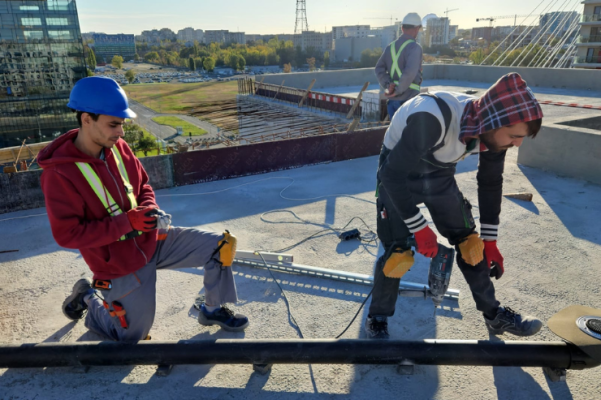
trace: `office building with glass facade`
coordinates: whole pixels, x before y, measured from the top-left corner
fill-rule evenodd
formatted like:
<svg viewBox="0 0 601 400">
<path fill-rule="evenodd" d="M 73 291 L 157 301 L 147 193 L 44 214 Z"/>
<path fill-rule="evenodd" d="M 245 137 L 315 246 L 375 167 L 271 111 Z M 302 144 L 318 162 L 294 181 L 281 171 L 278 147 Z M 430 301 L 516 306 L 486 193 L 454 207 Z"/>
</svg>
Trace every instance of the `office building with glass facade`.
<svg viewBox="0 0 601 400">
<path fill-rule="evenodd" d="M 51 140 L 60 134 L 78 126 L 75 116 L 66 106 L 72 86 L 80 79 L 86 76 L 86 67 L 75 0 L 0 0 L 0 147 L 20 145 L 25 138 L 30 143 Z"/>
<path fill-rule="evenodd" d="M 102 62 L 111 63 L 112 58 L 116 55 L 122 56 L 125 61 L 133 60 L 136 53 L 136 48 L 133 34 L 94 34 L 92 37 L 94 42 L 93 46 L 95 55 L 97 62 Z"/>
</svg>

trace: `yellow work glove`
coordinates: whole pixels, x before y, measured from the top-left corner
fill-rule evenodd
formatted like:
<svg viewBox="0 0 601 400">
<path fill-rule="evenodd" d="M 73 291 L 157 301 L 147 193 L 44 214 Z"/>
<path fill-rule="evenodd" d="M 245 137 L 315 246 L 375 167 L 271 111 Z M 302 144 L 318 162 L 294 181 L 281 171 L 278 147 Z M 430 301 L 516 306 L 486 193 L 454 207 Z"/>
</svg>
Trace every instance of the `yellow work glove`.
<svg viewBox="0 0 601 400">
<path fill-rule="evenodd" d="M 414 262 L 413 253 L 411 250 L 404 250 L 399 247 L 395 247 L 392 251 L 385 263 L 383 270 L 384 276 L 391 278 L 401 278 L 412 266 Z"/>
<path fill-rule="evenodd" d="M 462 242 L 458 246 L 462 257 L 465 262 L 471 266 L 475 266 L 482 262 L 484 258 L 484 243 L 477 233 L 472 233 Z"/>
</svg>

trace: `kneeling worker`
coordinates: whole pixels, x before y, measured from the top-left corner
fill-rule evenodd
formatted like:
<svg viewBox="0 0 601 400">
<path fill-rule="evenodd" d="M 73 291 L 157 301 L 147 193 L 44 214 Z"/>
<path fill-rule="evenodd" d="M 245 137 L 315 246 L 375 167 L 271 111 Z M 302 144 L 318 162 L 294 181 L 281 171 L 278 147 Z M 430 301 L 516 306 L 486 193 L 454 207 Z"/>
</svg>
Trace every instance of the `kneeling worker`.
<svg viewBox="0 0 601 400">
<path fill-rule="evenodd" d="M 396 112 L 385 135 L 378 171 L 377 232 L 385 250 L 375 267 L 373 296 L 365 328 L 369 338 L 388 338 L 387 317 L 393 316 L 398 295 L 400 278 L 413 265 L 413 254 L 406 241 L 413 235 L 417 244 L 416 251 L 427 257 L 435 257 L 438 250 L 437 237 L 416 205 L 424 203 L 427 208 L 437 229 L 457 250 L 457 263 L 470 288 L 478 310 L 483 313 L 485 324 L 492 334 L 510 333 L 521 336 L 535 335 L 543 327 L 540 320 L 530 317 L 524 317 L 507 307 L 501 307 L 495 296 L 495 289 L 490 277 L 501 278 L 504 271 L 503 258 L 496 244 L 501 209 L 503 173 L 506 150 L 514 146 L 520 146 L 526 136 L 535 137 L 541 126 L 543 114 L 538 102 L 518 73 L 512 73 L 502 77 L 479 99 L 467 95 L 445 92 L 420 95 L 407 102 Z M 481 234 L 477 233 L 469 202 L 460 191 L 454 178 L 456 163 L 472 154 L 480 154 L 477 176 Z"/>
<path fill-rule="evenodd" d="M 126 94 L 113 79 L 101 77 L 89 77 L 78 81 L 71 92 L 68 107 L 76 111 L 80 128 L 70 131 L 56 139 L 39 154 L 39 164 L 44 170 L 40 179 L 53 235 L 59 246 L 78 250 L 93 273 L 94 280 L 82 279 L 78 280 L 62 306 L 64 315 L 71 320 L 81 319 L 87 309 L 86 328 L 114 341 L 134 341 L 146 339 L 154 321 L 156 306 L 156 269 L 204 267 L 205 304 L 201 307 L 199 322 L 204 325 L 217 325 L 227 331 L 242 331 L 248 326 L 248 318 L 235 314 L 224 304 L 237 302 L 236 288 L 231 268 L 236 248 L 236 238 L 227 232 L 220 234 L 188 228 L 170 227 L 170 216 L 158 208 L 146 171 L 122 138 L 124 134 L 122 126 L 126 118 L 133 118 L 137 116 L 129 107 Z"/>
</svg>

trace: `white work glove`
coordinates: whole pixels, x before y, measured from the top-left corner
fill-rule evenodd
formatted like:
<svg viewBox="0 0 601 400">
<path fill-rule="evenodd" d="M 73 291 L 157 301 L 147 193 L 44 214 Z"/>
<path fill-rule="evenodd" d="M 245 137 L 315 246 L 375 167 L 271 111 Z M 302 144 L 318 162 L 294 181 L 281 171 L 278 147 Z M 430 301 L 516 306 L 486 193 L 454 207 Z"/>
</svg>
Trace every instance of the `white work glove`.
<svg viewBox="0 0 601 400">
<path fill-rule="evenodd" d="M 158 211 L 157 220 L 157 229 L 163 229 L 167 230 L 171 224 L 171 217 L 173 217 L 169 214 L 166 214 L 164 211 L 159 209 Z"/>
</svg>

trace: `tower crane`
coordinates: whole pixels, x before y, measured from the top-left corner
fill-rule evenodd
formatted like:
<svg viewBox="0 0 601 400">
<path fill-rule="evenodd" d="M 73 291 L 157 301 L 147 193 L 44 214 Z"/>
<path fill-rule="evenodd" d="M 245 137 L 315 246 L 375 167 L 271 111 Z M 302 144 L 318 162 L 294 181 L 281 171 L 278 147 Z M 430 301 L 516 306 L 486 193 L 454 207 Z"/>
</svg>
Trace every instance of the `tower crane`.
<svg viewBox="0 0 601 400">
<path fill-rule="evenodd" d="M 497 20 L 514 18 L 514 26 L 516 26 L 518 17 L 523 18 L 528 17 L 533 15 L 518 15 L 516 14 L 514 15 L 497 16 L 493 17 L 479 18 L 476 19 L 477 22 L 484 21 L 489 21 L 490 25 L 488 26 L 492 27 L 493 22 Z"/>
<path fill-rule="evenodd" d="M 380 20 L 384 19 L 388 20 L 389 19 L 390 21 L 390 25 L 393 25 L 393 16 L 389 17 L 391 18 L 364 18 L 365 19 L 378 19 Z M 398 18 L 394 18 L 395 21 L 398 21 Z"/>
</svg>

